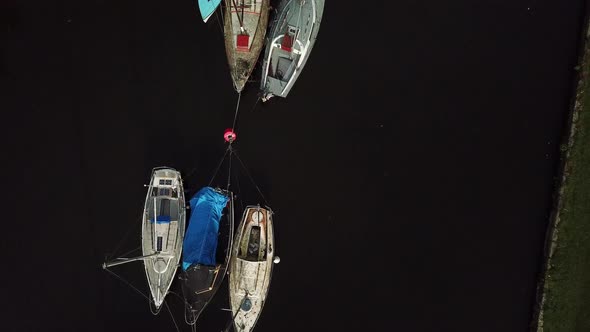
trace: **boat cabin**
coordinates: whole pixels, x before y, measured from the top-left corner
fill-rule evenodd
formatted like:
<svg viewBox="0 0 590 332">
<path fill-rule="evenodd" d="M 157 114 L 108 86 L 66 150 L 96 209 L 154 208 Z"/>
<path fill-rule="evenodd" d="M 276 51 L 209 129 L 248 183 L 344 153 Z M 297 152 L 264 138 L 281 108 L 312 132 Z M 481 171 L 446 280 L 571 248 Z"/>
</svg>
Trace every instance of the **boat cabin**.
<svg viewBox="0 0 590 332">
<path fill-rule="evenodd" d="M 169 177 L 159 177 L 157 175 L 152 183 L 152 189 L 146 205 L 146 218 L 150 230 L 146 235 L 152 245 L 153 252 L 171 252 L 176 249 L 178 234 L 178 221 L 180 217 L 180 203 L 178 199 L 179 193 L 178 179 Z"/>
<path fill-rule="evenodd" d="M 263 212 L 254 210 L 250 215 L 250 222 L 247 223 L 244 230 L 245 234 L 242 238 L 240 245 L 240 249 L 238 254 L 238 258 L 249 261 L 256 262 L 265 261 L 267 257 L 266 221 L 266 218 Z"/>
</svg>

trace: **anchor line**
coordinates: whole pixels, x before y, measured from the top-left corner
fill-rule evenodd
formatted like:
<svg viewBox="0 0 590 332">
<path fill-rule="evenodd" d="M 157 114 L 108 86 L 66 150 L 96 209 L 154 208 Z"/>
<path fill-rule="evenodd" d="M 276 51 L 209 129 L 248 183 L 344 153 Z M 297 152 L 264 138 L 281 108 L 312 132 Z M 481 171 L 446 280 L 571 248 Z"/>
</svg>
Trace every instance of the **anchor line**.
<svg viewBox="0 0 590 332">
<path fill-rule="evenodd" d="M 153 314 L 157 314 L 157 312 L 155 313 L 151 310 L 152 308 L 151 309 L 152 300 L 146 295 L 124 278 L 112 271 L 108 268 L 103 269 L 115 277 L 128 286 L 148 301 L 150 305 L 150 310 Z M 166 301 L 163 302 L 166 306 L 172 320 L 176 328 L 176 331 L 178 332 L 180 331 L 178 326 Z"/>
<path fill-rule="evenodd" d="M 228 173 L 227 182 L 226 191 L 229 191 L 231 179 L 231 175 L 232 161 L 233 150 L 230 142 L 228 147 L 229 153 L 229 158 L 228 165 L 229 163 L 228 169 Z"/>
<path fill-rule="evenodd" d="M 235 177 L 235 181 L 237 184 L 237 193 L 238 197 L 241 197 L 241 189 L 240 185 L 239 178 L 236 173 Z M 239 201 L 240 207 L 242 211 L 244 210 L 243 201 L 240 199 Z"/>
<path fill-rule="evenodd" d="M 166 301 L 164 299 L 164 303 L 171 318 L 173 322 L 177 332 L 180 332 L 180 330 L 172 313 Z"/>
<path fill-rule="evenodd" d="M 126 256 L 142 248 L 140 247 L 142 246 L 138 246 L 137 248 L 130 250 L 127 252 L 120 255 L 117 256 L 121 258 L 126 258 Z"/>
<path fill-rule="evenodd" d="M 221 16 L 223 24 L 223 26 L 225 26 L 225 22 L 223 10 L 224 10 L 223 8 L 223 4 L 225 4 L 225 0 L 221 5 L 220 3 L 219 9 L 220 7 Z M 226 7 L 228 6 L 226 5 L 225 5 Z"/>
<path fill-rule="evenodd" d="M 248 169 L 243 162 L 237 153 L 237 152 L 233 151 L 235 152 L 233 153 L 239 162 L 242 167 L 245 171 L 247 176 L 251 182 L 255 187 L 262 199 L 266 205 L 266 206 L 270 206 L 270 205 L 263 194 L 259 187 L 256 183 L 251 175 L 248 170 Z"/>
<path fill-rule="evenodd" d="M 208 186 L 212 186 L 211 185 L 217 174 L 218 173 L 221 166 L 223 162 L 226 158 L 227 155 L 230 150 L 230 149 L 229 145 L 227 149 L 226 149 L 224 154 L 219 162 L 213 175 L 210 181 L 209 182 Z"/>
<path fill-rule="evenodd" d="M 241 92 L 238 92 L 238 97 L 235 111 L 234 118 L 232 126 L 232 131 L 235 131 L 235 127 L 237 119 L 237 117 L 239 112 L 239 108 L 241 99 Z"/>
<path fill-rule="evenodd" d="M 215 12 L 217 23 L 218 21 L 218 25 L 222 34 L 224 34 L 224 30 L 222 24 L 225 24 L 220 22 L 223 22 L 221 21 L 220 21 L 219 17 L 219 13 L 217 11 Z M 222 21 L 223 19 L 223 13 L 221 14 L 222 16 Z"/>
<path fill-rule="evenodd" d="M 147 300 L 151 303 L 151 299 L 137 288 L 125 279 L 109 269 L 110 268 L 105 268 L 104 270 L 106 271 L 117 278 L 125 284 L 131 288 Z"/>
<path fill-rule="evenodd" d="M 251 112 L 255 112 L 253 111 L 255 110 L 257 105 L 259 104 L 257 103 L 261 100 L 261 96 L 259 95 L 251 111 Z"/>
<path fill-rule="evenodd" d="M 121 248 L 123 244 L 130 234 L 132 229 L 133 229 L 138 226 L 134 223 L 131 223 L 128 228 L 123 238 L 120 240 L 115 249 L 111 254 L 106 257 L 105 261 L 111 260 L 111 258 L 116 256 L 117 253 Z M 134 249 L 124 254 L 119 256 L 124 256 L 138 249 Z"/>
</svg>

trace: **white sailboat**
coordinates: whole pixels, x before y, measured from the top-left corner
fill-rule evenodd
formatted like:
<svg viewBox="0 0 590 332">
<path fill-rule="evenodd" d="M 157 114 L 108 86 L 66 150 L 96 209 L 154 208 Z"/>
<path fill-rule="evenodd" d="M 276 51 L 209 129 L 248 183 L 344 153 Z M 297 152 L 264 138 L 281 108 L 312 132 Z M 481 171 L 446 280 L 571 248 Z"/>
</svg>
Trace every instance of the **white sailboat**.
<svg viewBox="0 0 590 332">
<path fill-rule="evenodd" d="M 249 332 L 254 328 L 264 306 L 269 288 L 272 274 L 273 264 L 279 262 L 278 256 L 274 256 L 274 242 L 272 210 L 257 206 L 248 206 L 245 210 L 236 234 L 230 262 L 229 294 L 234 330 L 238 332 Z"/>
<path fill-rule="evenodd" d="M 142 261 L 151 294 L 150 309 L 152 303 L 155 308 L 154 314 L 159 311 L 171 285 L 179 265 L 179 260 L 181 256 L 183 240 L 185 231 L 185 199 L 181 173 L 171 168 L 162 167 L 153 169 L 147 192 L 142 219 L 142 256 L 130 258 L 118 258 L 112 261 L 103 263 L 103 269 L 135 261 Z"/>
</svg>

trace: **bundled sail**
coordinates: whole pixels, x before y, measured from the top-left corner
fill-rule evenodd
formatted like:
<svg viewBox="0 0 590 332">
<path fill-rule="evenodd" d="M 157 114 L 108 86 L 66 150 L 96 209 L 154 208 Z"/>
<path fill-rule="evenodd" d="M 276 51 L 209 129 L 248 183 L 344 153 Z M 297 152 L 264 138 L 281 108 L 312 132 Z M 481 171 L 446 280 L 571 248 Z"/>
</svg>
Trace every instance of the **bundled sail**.
<svg viewBox="0 0 590 332">
<path fill-rule="evenodd" d="M 242 91 L 256 64 L 264 42 L 268 21 L 269 0 L 226 0 L 225 12 L 224 33 L 226 51 L 231 75 L 235 89 L 238 93 Z"/>
<path fill-rule="evenodd" d="M 271 24 L 271 32 L 265 50 L 262 68 L 261 88 L 262 100 L 265 101 L 274 96 L 286 97 L 300 74 L 311 52 L 318 34 L 324 6 L 324 0 L 282 0 L 279 6 L 278 14 L 274 18 Z"/>
<path fill-rule="evenodd" d="M 230 301 L 233 318 L 234 330 L 238 332 L 249 332 L 254 328 L 263 308 L 270 284 L 274 259 L 274 241 L 272 217 L 272 211 L 258 206 L 247 206 L 237 231 L 230 264 L 230 276 L 229 285 Z"/>
<path fill-rule="evenodd" d="M 184 244 L 184 250 L 181 275 L 182 289 L 185 300 L 185 318 L 187 323 L 191 325 L 195 323 L 201 313 L 217 291 L 223 280 L 226 273 L 231 252 L 234 225 L 233 220 L 233 196 L 231 192 L 219 189 L 214 189 L 210 187 L 204 187 L 191 198 L 190 203 L 191 214 Z"/>
<path fill-rule="evenodd" d="M 201 15 L 202 18 L 204 22 L 207 22 L 208 20 L 212 15 L 220 4 L 221 0 L 198 0 L 198 5 Z"/>
</svg>

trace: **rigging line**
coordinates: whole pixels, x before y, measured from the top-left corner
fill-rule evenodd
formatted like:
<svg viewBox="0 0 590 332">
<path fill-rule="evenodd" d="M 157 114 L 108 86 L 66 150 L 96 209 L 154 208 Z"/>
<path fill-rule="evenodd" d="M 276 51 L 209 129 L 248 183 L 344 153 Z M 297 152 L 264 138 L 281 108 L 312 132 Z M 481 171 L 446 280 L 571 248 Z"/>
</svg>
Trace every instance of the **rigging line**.
<svg viewBox="0 0 590 332">
<path fill-rule="evenodd" d="M 195 167 L 193 168 L 192 168 L 188 174 L 184 176 L 184 180 L 188 181 L 193 174 L 198 168 L 199 167 Z"/>
<path fill-rule="evenodd" d="M 238 13 L 238 7 L 236 3 L 236 0 L 231 0 L 236 10 L 236 15 L 239 21 L 240 27 L 240 31 L 244 32 L 243 31 L 243 16 L 244 8 L 243 4 L 241 5 L 242 9 L 242 14 L 241 18 L 240 15 Z M 231 5 L 230 7 L 230 15 L 231 13 Z"/>
<path fill-rule="evenodd" d="M 226 191 L 229 191 L 231 179 L 231 173 L 232 161 L 233 149 L 230 141 L 228 148 L 229 152 L 228 165 L 229 163 L 228 170 L 228 177 L 227 182 Z"/>
<path fill-rule="evenodd" d="M 177 293 L 173 291 L 168 291 L 168 294 L 172 294 L 179 298 L 180 300 L 184 302 L 185 306 L 186 305 L 189 303 L 186 300 Z"/>
<path fill-rule="evenodd" d="M 241 198 L 241 189 L 239 181 L 239 178 L 237 174 L 235 174 L 235 181 L 237 184 L 237 194 L 239 198 L 239 202 L 241 210 L 242 212 L 244 209 L 243 204 L 243 200 Z"/>
<path fill-rule="evenodd" d="M 229 150 L 229 146 L 228 149 L 226 149 L 224 154 L 219 163 L 208 185 L 209 186 L 211 186 L 212 183 L 220 168 L 223 162 L 224 161 Z"/>
<path fill-rule="evenodd" d="M 224 34 L 224 30 L 222 26 L 222 23 L 220 21 L 219 14 L 216 10 L 215 14 L 216 16 L 216 20 L 218 21 L 218 25 L 222 34 Z"/>
<path fill-rule="evenodd" d="M 111 257 L 114 257 L 116 253 L 120 250 L 123 243 L 128 238 L 130 234 L 132 229 L 138 226 L 134 223 L 130 224 L 130 225 L 123 238 L 120 240 L 115 249 L 110 256 L 110 257 L 107 254 L 107 259 L 105 260 L 110 260 Z"/>
<path fill-rule="evenodd" d="M 143 297 L 149 301 L 151 302 L 151 299 L 125 279 L 109 269 L 110 268 L 105 268 L 104 270 L 108 272 L 130 287 Z"/>
<path fill-rule="evenodd" d="M 174 318 L 172 313 L 166 301 L 164 299 L 164 303 L 170 315 L 170 317 L 171 317 L 174 324 L 177 332 L 181 332 L 180 331 L 175 319 Z"/>
<path fill-rule="evenodd" d="M 244 15 L 244 11 L 245 7 L 244 0 L 241 0 L 241 1 L 242 17 L 241 15 L 242 19 L 242 21 L 241 25 L 243 26 Z"/>
<path fill-rule="evenodd" d="M 127 252 L 120 255 L 119 254 L 119 258 L 126 258 L 128 257 L 124 257 L 135 251 L 139 250 L 141 247 L 142 246 L 138 246 L 138 247 Z"/>
<path fill-rule="evenodd" d="M 267 206 L 271 206 L 265 198 L 260 189 L 256 183 L 246 167 L 242 161 L 236 151 L 234 154 L 244 169 L 248 177 L 257 190 L 263 200 L 266 205 Z"/>
<path fill-rule="evenodd" d="M 232 127 L 232 131 L 235 131 L 235 127 L 239 110 L 240 103 L 241 97 L 241 92 L 238 92 L 238 96 L 235 113 L 233 122 Z"/>
<path fill-rule="evenodd" d="M 254 111 L 258 103 L 261 99 L 260 95 L 259 95 L 251 111 L 251 112 L 255 112 Z"/>
<path fill-rule="evenodd" d="M 221 15 L 223 26 L 224 28 L 225 26 L 225 22 L 224 15 L 223 11 L 224 13 L 223 3 L 224 3 L 225 3 L 225 7 L 227 8 L 227 4 L 223 1 L 222 5 L 221 3 L 219 7 L 220 9 Z M 224 32 L 223 30 L 222 32 Z"/>
</svg>

